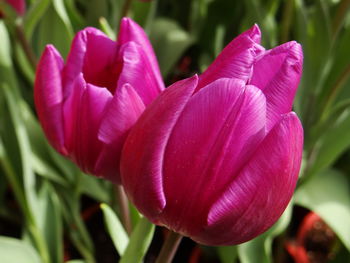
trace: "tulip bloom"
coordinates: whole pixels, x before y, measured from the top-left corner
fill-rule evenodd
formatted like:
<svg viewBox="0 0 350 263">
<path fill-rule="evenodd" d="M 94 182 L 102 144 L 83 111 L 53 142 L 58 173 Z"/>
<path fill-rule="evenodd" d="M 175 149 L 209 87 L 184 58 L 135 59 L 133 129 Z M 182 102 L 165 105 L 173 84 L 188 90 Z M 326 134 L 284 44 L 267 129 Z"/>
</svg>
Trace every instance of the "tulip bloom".
<svg viewBox="0 0 350 263">
<path fill-rule="evenodd" d="M 7 4 L 9 4 L 17 13 L 19 15 L 23 16 L 25 13 L 26 9 L 26 5 L 25 0 L 6 0 Z M 1 17 L 2 15 L 0 13 L 0 15 Z M 1 9 L 0 12 L 1 13 Z M 1 1 L 3 0 L 0 0 Z"/>
<path fill-rule="evenodd" d="M 255 26 L 231 41 L 210 67 L 201 75 L 177 82 L 164 91 L 145 111 L 132 129 L 124 145 L 121 162 L 121 172 L 122 182 L 128 195 L 140 211 L 155 224 L 163 225 L 200 243 L 208 245 L 228 245 L 242 243 L 255 237 L 266 230 L 280 217 L 291 198 L 296 184 L 301 162 L 303 139 L 303 132 L 301 124 L 295 113 L 291 112 L 293 99 L 299 82 L 302 69 L 302 48 L 297 42 L 289 42 L 266 52 L 260 44 L 260 29 Z"/>
<path fill-rule="evenodd" d="M 119 173 L 119 159 L 122 146 L 130 128 L 135 122 L 144 109 L 164 88 L 157 61 L 150 43 L 141 27 L 128 18 L 123 18 L 117 42 L 110 39 L 100 31 L 94 28 L 87 28 L 77 33 L 73 41 L 66 65 L 57 50 L 51 45 L 47 46 L 42 56 L 37 69 L 35 85 L 35 103 L 40 122 L 49 141 L 56 150 L 76 163 L 84 172 L 103 177 L 117 183 L 120 182 Z"/>
</svg>

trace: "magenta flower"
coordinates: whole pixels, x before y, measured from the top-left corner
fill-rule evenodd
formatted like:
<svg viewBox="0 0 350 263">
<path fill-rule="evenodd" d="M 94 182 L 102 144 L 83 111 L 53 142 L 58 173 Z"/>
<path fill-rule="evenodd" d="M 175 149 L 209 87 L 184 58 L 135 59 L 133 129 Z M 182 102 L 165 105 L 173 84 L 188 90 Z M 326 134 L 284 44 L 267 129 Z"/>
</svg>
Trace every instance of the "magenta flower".
<svg viewBox="0 0 350 263">
<path fill-rule="evenodd" d="M 6 0 L 6 1 L 19 15 L 23 16 L 25 14 L 26 10 L 26 5 L 25 0 Z"/>
<path fill-rule="evenodd" d="M 241 243 L 251 239 L 268 229 L 280 216 L 290 200 L 297 181 L 302 156 L 303 132 L 301 124 L 295 113 L 291 112 L 293 99 L 299 82 L 302 70 L 302 50 L 300 45 L 293 41 L 266 51 L 260 44 L 260 31 L 257 25 L 236 38 L 226 47 L 214 62 L 200 77 L 194 77 L 175 83 L 163 92 L 146 110 L 132 129 L 123 148 L 121 164 L 121 175 L 123 184 L 129 196 L 140 211 L 154 223 L 165 226 L 200 243 L 210 245 L 228 245 Z"/>
<path fill-rule="evenodd" d="M 130 128 L 136 121 L 145 108 L 164 88 L 157 61 L 150 43 L 142 29 L 130 19 L 124 18 L 121 24 L 118 42 L 112 41 L 96 28 L 87 28 L 77 33 L 74 39 L 65 65 L 60 55 L 52 45 L 47 46 L 42 56 L 36 73 L 35 90 L 35 103 L 40 122 L 49 141 L 56 150 L 76 163 L 83 171 L 97 176 L 101 176 L 114 182 L 120 182 L 119 173 L 119 159 L 122 146 Z"/>
</svg>

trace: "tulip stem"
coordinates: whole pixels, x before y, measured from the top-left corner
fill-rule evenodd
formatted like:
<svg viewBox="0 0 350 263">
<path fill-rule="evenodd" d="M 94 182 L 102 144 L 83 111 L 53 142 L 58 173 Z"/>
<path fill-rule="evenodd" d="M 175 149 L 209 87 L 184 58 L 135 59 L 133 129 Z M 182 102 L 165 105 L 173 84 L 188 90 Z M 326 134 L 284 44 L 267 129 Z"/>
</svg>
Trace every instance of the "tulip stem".
<svg viewBox="0 0 350 263">
<path fill-rule="evenodd" d="M 320 119 L 322 120 L 326 117 L 328 117 L 327 113 L 328 114 L 329 114 L 328 110 L 332 104 L 332 103 L 339 93 L 339 92 L 344 86 L 344 85 L 349 78 L 350 76 L 350 63 L 341 74 L 337 80 L 336 81 L 326 99 L 323 109 Z"/>
<path fill-rule="evenodd" d="M 293 15 L 294 4 L 294 0 L 287 0 L 284 7 L 283 14 L 282 26 L 280 27 L 282 28 L 281 33 L 281 43 L 287 42 L 289 39 L 290 28 L 292 23 Z"/>
<path fill-rule="evenodd" d="M 127 233 L 130 235 L 132 231 L 132 228 L 130 216 L 130 212 L 128 200 L 124 190 L 122 186 L 120 185 L 116 185 L 116 188 L 115 186 L 117 200 L 119 207 L 121 215 L 121 219 L 124 227 Z"/>
<path fill-rule="evenodd" d="M 35 71 L 37 64 L 37 59 L 29 43 L 27 38 L 26 38 L 22 24 L 18 24 L 16 23 L 15 27 L 16 35 L 23 50 L 30 63 L 34 69 Z"/>
<path fill-rule="evenodd" d="M 179 245 L 182 238 L 182 235 L 172 231 L 170 231 L 168 236 L 164 244 L 156 261 L 156 263 L 170 263 L 175 255 L 177 249 Z"/>
<path fill-rule="evenodd" d="M 122 18 L 127 16 L 130 8 L 131 6 L 132 0 L 125 0 L 122 8 L 121 17 Z"/>
<path fill-rule="evenodd" d="M 350 0 L 342 0 L 338 6 L 338 8 L 336 12 L 335 18 L 332 25 L 332 31 L 333 43 L 337 37 L 340 30 L 344 22 L 344 18 L 346 17 L 347 12 L 350 7 Z"/>
</svg>

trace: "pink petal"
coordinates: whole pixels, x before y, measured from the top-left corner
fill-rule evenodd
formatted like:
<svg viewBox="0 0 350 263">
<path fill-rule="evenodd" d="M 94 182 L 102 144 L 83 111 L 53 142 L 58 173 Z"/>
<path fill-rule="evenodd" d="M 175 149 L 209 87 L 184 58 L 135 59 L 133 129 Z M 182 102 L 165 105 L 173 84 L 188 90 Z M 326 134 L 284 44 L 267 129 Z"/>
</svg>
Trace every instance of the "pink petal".
<svg viewBox="0 0 350 263">
<path fill-rule="evenodd" d="M 64 71 L 64 93 L 66 97 L 70 94 L 72 85 L 79 74 L 83 72 L 85 81 L 96 86 L 109 88 L 112 92 L 115 90 L 118 77 L 118 66 L 116 62 L 118 49 L 117 44 L 106 36 L 100 31 L 94 28 L 88 27 L 83 30 L 78 32 L 74 38 Z"/>
<path fill-rule="evenodd" d="M 96 175 L 94 170 L 97 159 L 102 148 L 102 143 L 97 139 L 97 135 L 101 120 L 105 112 L 105 110 L 112 98 L 111 94 L 107 89 L 94 86 L 88 83 L 81 97 L 80 103 L 75 109 L 77 110 L 76 117 L 77 117 L 73 136 L 74 141 L 71 157 L 79 166 L 84 172 Z"/>
<path fill-rule="evenodd" d="M 25 0 L 6 0 L 6 2 L 12 6 L 16 11 L 19 15 L 23 16 L 25 14 L 26 10 L 26 5 Z"/>
<path fill-rule="evenodd" d="M 281 114 L 287 113 L 291 111 L 294 98 L 300 79 L 302 71 L 302 67 L 303 57 L 301 45 L 293 41 L 279 46 L 268 51 L 264 55 L 264 56 L 255 63 L 252 78 L 250 82 L 252 84 L 263 90 L 267 100 L 267 114 L 268 122 L 267 127 L 269 131 L 280 119 Z"/>
<path fill-rule="evenodd" d="M 249 159 L 265 135 L 266 111 L 265 98 L 261 91 L 253 86 L 245 86 L 244 81 L 233 79 L 219 79 L 200 90 L 191 98 L 174 128 L 168 143 L 164 159 L 163 178 L 164 190 L 167 204 L 162 215 L 163 219 L 172 229 L 190 235 L 200 230 L 205 222 L 208 206 L 213 200 L 217 198 L 233 179 L 235 174 Z"/>
<path fill-rule="evenodd" d="M 156 87 L 164 87 L 162 77 L 159 69 L 158 62 L 151 44 L 146 34 L 142 28 L 130 18 L 123 18 L 121 21 L 120 30 L 118 36 L 118 44 L 122 45 L 130 42 L 134 42 L 140 46 L 144 50 L 144 54 L 146 54 L 148 61 L 153 73 L 157 83 Z"/>
<path fill-rule="evenodd" d="M 145 106 L 142 101 L 140 97 L 132 86 L 128 84 L 124 84 L 116 93 L 108 107 L 101 123 L 98 136 L 100 140 L 107 144 L 109 144 L 118 139 L 130 129 L 135 123 L 145 108 Z"/>
<path fill-rule="evenodd" d="M 47 45 L 38 65 L 36 75 L 34 95 L 36 109 L 40 122 L 47 137 L 51 145 L 59 152 L 64 155 L 66 154 L 66 150 L 64 146 L 64 135 L 62 115 L 62 100 L 63 102 L 62 90 L 61 73 L 63 66 L 63 60 L 59 53 L 52 45 Z"/>
<path fill-rule="evenodd" d="M 256 24 L 253 27 L 240 35 L 230 42 L 219 55 L 215 60 L 208 68 L 200 77 L 199 84 L 197 90 L 216 80 L 220 78 L 235 78 L 240 79 L 246 82 L 251 76 L 253 63 L 255 62 L 256 57 L 264 51 L 263 47 L 259 45 L 261 33 L 259 28 Z"/>
<path fill-rule="evenodd" d="M 234 180 L 228 186 L 217 199 L 210 209 L 208 216 L 208 226 L 194 238 L 197 242 L 213 245 L 229 245 L 241 243 L 251 239 L 265 231 L 280 217 L 286 207 L 292 196 L 298 177 L 301 161 L 303 142 L 303 132 L 301 124 L 296 114 L 292 112 L 283 116 L 281 121 L 272 129 L 249 162 Z"/>
<path fill-rule="evenodd" d="M 150 104 L 132 129 L 124 145 L 121 163 L 121 172 L 122 182 L 129 196 L 140 211 L 150 219 L 156 221 L 158 214 L 162 211 L 166 204 L 163 189 L 162 180 L 163 158 L 165 149 L 171 132 L 176 122 L 191 96 L 197 84 L 198 76 L 194 77 L 177 82 L 165 90 L 154 102 Z"/>
<path fill-rule="evenodd" d="M 78 126 L 78 119 L 80 114 L 81 100 L 83 94 L 86 88 L 86 83 L 81 72 L 76 79 L 73 86 L 69 97 L 65 100 L 63 110 L 64 125 L 65 133 L 65 146 L 69 154 L 71 154 L 73 150 L 77 147 L 76 144 L 77 143 L 75 136 L 75 131 Z"/>
<path fill-rule="evenodd" d="M 137 92 L 146 106 L 153 101 L 159 94 L 164 88 L 163 84 L 162 82 L 160 86 L 157 79 L 159 72 L 153 70 L 153 66 L 150 59 L 149 55 L 145 51 L 143 47 L 139 45 L 134 42 L 130 42 L 123 45 L 120 50 L 122 69 L 118 83 L 119 87 L 127 83 L 131 84 Z"/>
<path fill-rule="evenodd" d="M 98 133 L 98 137 L 105 145 L 96 164 L 95 172 L 104 176 L 114 182 L 120 183 L 119 173 L 117 168 L 119 163 L 122 147 L 130 129 L 135 123 L 145 108 L 145 106 L 134 88 L 127 83 L 117 90 L 103 117 L 100 128 Z"/>
</svg>

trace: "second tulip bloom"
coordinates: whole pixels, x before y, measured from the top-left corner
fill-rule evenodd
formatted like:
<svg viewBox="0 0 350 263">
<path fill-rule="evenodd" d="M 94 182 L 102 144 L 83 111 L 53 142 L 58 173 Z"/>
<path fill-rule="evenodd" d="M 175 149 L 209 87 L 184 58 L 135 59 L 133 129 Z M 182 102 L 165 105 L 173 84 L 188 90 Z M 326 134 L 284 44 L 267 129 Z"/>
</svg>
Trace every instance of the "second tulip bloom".
<svg viewBox="0 0 350 263">
<path fill-rule="evenodd" d="M 116 183 L 120 183 L 119 172 L 119 159 L 122 146 L 129 131 L 147 105 L 153 101 L 164 88 L 157 61 L 150 43 L 142 28 L 130 19 L 124 18 L 121 22 L 120 30 L 117 42 L 110 39 L 100 31 L 94 28 L 87 28 L 77 33 L 73 41 L 66 63 L 55 48 L 51 45 L 47 46 L 42 56 L 37 69 L 35 85 L 35 103 L 40 122 L 49 141 L 56 150 L 73 161 L 85 172 L 106 178 Z"/>
<path fill-rule="evenodd" d="M 297 181 L 301 160 L 303 140 L 303 130 L 300 122 L 295 113 L 291 112 L 294 96 L 300 79 L 302 68 L 302 48 L 297 42 L 289 42 L 266 52 L 260 44 L 260 29 L 255 26 L 231 42 L 208 69 L 201 75 L 177 82 L 164 91 L 146 110 L 132 129 L 123 148 L 121 167 L 122 181 L 126 191 L 139 210 L 154 223 L 166 226 L 205 245 L 228 245 L 241 243 L 253 238 L 267 229 L 279 218 L 290 200 Z"/>
</svg>

